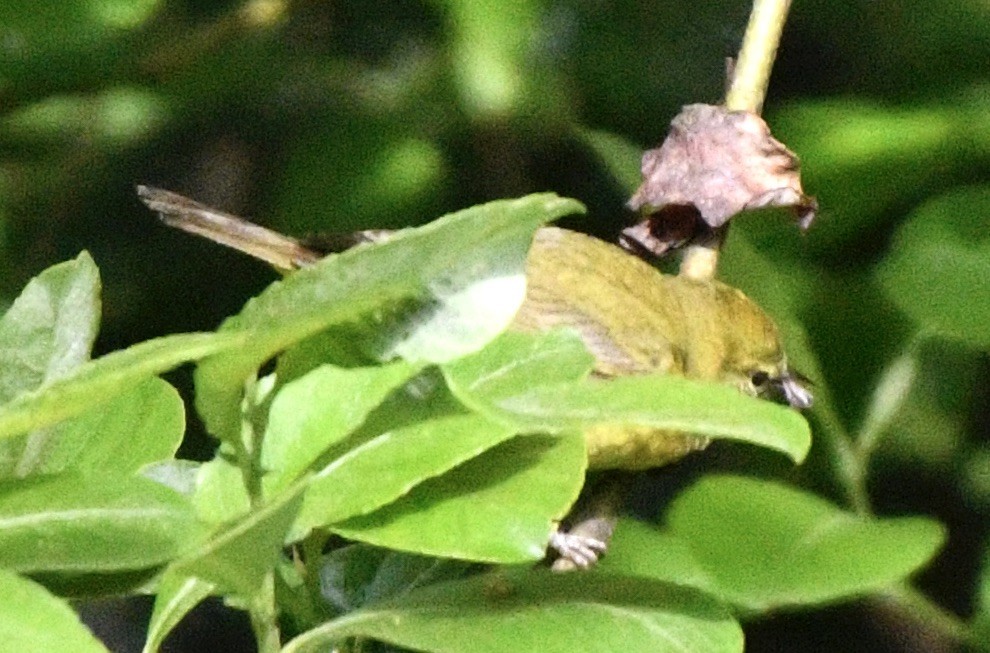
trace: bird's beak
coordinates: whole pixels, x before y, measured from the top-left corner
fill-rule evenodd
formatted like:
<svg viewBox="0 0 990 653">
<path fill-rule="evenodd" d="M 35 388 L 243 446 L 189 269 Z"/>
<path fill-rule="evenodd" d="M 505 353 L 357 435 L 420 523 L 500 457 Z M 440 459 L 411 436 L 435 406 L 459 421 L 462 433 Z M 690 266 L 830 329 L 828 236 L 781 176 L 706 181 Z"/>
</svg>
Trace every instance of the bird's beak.
<svg viewBox="0 0 990 653">
<path fill-rule="evenodd" d="M 776 387 L 790 406 L 799 410 L 803 410 L 811 407 L 813 403 L 813 395 L 806 386 L 811 382 L 798 372 L 788 371 L 772 381 L 774 386 Z"/>
</svg>

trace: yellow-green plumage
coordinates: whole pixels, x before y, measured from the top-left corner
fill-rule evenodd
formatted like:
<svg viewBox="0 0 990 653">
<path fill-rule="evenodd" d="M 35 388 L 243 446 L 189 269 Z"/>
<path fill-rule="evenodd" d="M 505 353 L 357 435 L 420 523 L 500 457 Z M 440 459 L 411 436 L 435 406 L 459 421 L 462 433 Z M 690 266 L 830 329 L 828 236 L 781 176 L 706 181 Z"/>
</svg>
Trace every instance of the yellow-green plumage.
<svg viewBox="0 0 990 653">
<path fill-rule="evenodd" d="M 513 326 L 519 330 L 537 331 L 566 326 L 576 329 L 596 359 L 595 373 L 606 376 L 661 372 L 730 384 L 754 396 L 760 389 L 753 384 L 754 375 L 761 371 L 768 379 L 786 376 L 786 364 L 775 325 L 761 309 L 741 292 L 717 281 L 700 281 L 662 274 L 646 263 L 619 248 L 589 236 L 557 228 L 539 229 L 527 261 L 527 295 Z M 590 466 L 597 468 L 640 469 L 664 465 L 708 444 L 706 438 L 628 425 L 600 425 L 587 431 Z"/>
</svg>

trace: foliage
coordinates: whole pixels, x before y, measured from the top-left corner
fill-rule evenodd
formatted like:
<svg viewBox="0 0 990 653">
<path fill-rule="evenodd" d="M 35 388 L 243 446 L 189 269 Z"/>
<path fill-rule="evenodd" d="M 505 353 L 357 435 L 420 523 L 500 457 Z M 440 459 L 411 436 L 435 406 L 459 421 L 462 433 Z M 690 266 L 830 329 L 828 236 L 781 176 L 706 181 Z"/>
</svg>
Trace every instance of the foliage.
<svg viewBox="0 0 990 653">
<path fill-rule="evenodd" d="M 811 429 L 796 414 L 709 384 L 643 376 L 608 385 L 588 376 L 588 353 L 569 331 L 530 336 L 503 332 L 522 296 L 522 264 L 533 229 L 560 218 L 610 237 L 628 220 L 621 207 L 638 183 L 640 145 L 654 145 L 679 105 L 718 98 L 727 40 L 733 49 L 749 3 L 699 3 L 669 3 L 646 15 L 637 3 L 513 2 L 511 11 L 466 1 L 385 4 L 372 18 L 361 3 L 172 3 L 72 0 L 42 10 L 16 0 L 0 7 L 0 207 L 4 314 L 0 328 L 0 595 L 0 631 L 17 649 L 106 650 L 79 622 L 69 598 L 155 594 L 145 650 L 155 651 L 209 595 L 248 613 L 261 650 L 323 650 L 333 645 L 438 651 L 569 650 L 742 650 L 744 630 L 754 651 L 796 611 L 828 624 L 833 604 L 851 605 L 868 624 L 881 603 L 936 637 L 981 646 L 990 623 L 986 569 L 958 582 L 959 570 L 983 564 L 982 520 L 990 499 L 987 450 L 976 434 L 985 421 L 990 192 L 979 173 L 987 164 L 986 15 L 965 0 L 942 1 L 934 22 L 930 0 L 911 0 L 891 15 L 873 16 L 863 2 L 797 1 L 767 103 L 767 122 L 804 163 L 804 185 L 824 207 L 818 223 L 803 237 L 770 214 L 738 219 L 724 248 L 719 275 L 754 298 L 779 324 L 791 363 L 815 382 Z M 572 508 L 586 477 L 581 426 L 614 416 L 711 435 L 716 445 L 690 462 L 648 477 L 665 496 L 619 524 L 610 554 L 593 572 L 555 577 L 538 565 L 554 527 Z M 393 241 L 349 251 L 274 283 L 233 255 L 160 230 L 130 197 L 134 183 L 156 183 L 234 211 L 246 202 L 287 233 L 415 225 Z M 840 74 L 818 61 L 825 34 L 851 42 Z M 192 405 L 220 446 L 207 445 L 183 405 Z M 798 96 L 793 81 L 817 86 L 816 98 Z M 193 363 L 193 377 L 169 371 Z"/>
</svg>

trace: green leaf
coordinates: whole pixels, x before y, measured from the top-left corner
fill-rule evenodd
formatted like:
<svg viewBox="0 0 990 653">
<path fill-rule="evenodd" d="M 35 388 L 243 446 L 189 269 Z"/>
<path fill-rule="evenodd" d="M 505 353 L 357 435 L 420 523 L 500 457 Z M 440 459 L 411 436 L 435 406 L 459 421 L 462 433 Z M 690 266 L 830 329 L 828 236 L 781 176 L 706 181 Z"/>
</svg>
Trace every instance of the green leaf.
<svg viewBox="0 0 990 653">
<path fill-rule="evenodd" d="M 529 41 L 539 28 L 539 4 L 528 0 L 514 2 L 511 11 L 501 11 L 497 5 L 458 0 L 445 0 L 441 5 L 448 22 L 447 34 L 450 41 L 443 45 L 449 52 L 452 80 L 456 87 L 461 100 L 461 108 L 479 123 L 492 123 L 523 112 L 523 102 L 546 101 L 552 95 L 545 79 L 541 86 L 531 77 L 537 69 L 527 51 Z M 534 88 L 539 88 L 539 92 L 532 92 Z"/>
<path fill-rule="evenodd" d="M 20 444 L 22 449 L 13 471 L 19 477 L 40 473 L 55 473 L 71 467 L 86 473 L 107 473 L 124 475 L 135 473 L 145 465 L 173 456 L 182 440 L 185 426 L 184 404 L 175 389 L 159 378 L 152 377 L 120 395 L 50 429 L 38 430 L 19 439 L 8 440 L 9 444 Z"/>
<path fill-rule="evenodd" d="M 990 285 L 984 281 L 990 277 L 990 236 L 984 222 L 976 217 L 990 214 L 990 186 L 959 189 L 931 200 L 914 211 L 897 233 L 889 256 L 878 271 L 880 282 L 896 305 L 916 322 L 924 332 L 941 336 L 984 349 L 990 348 Z"/>
<path fill-rule="evenodd" d="M 447 385 L 464 404 L 484 410 L 487 403 L 525 393 L 535 385 L 549 385 L 582 379 L 588 375 L 594 366 L 595 361 L 577 332 L 565 328 L 544 333 L 506 332 L 480 351 L 441 366 Z M 484 399 L 479 405 L 477 398 Z"/>
<path fill-rule="evenodd" d="M 25 0 L 8 0 L 0 5 L 0 24 L 18 37 L 18 46 L 4 56 L 3 84 L 14 108 L 20 101 L 44 94 L 52 94 L 63 99 L 73 89 L 118 86 L 111 81 L 119 78 L 111 69 L 114 63 L 126 60 L 130 55 L 122 47 L 122 42 L 130 32 L 121 29 L 137 25 L 153 13 L 156 6 L 152 0 L 137 0 L 133 2 L 115 2 L 111 0 L 95 3 L 79 0 L 67 0 L 37 12 L 37 6 Z M 52 179 L 35 180 L 34 184 L 47 188 Z M 94 117 L 90 114 L 88 127 L 93 130 Z M 51 130 L 53 122 L 61 124 L 49 117 L 47 128 Z M 66 134 L 59 134 L 59 140 L 69 138 Z M 81 122 L 82 116 L 72 116 Z"/>
<path fill-rule="evenodd" d="M 875 386 L 863 420 L 858 439 L 861 446 L 873 446 L 880 434 L 888 428 L 902 410 L 917 377 L 920 357 L 917 349 L 912 347 L 900 356 L 892 360 L 882 372 Z"/>
<path fill-rule="evenodd" d="M 198 474 L 203 463 L 182 459 L 171 458 L 164 460 L 159 460 L 141 467 L 141 475 L 172 489 L 184 496 L 192 497 L 195 489 Z"/>
<path fill-rule="evenodd" d="M 810 428 L 804 418 L 792 409 L 742 394 L 736 389 L 719 384 L 701 382 L 670 375 L 643 375 L 602 380 L 592 378 L 576 383 L 535 387 L 524 393 L 492 402 L 490 414 L 527 430 L 556 432 L 582 429 L 601 424 L 621 424 L 703 435 L 718 439 L 733 439 L 777 450 L 800 462 L 805 458 L 811 442 Z"/>
<path fill-rule="evenodd" d="M 925 566 L 946 539 L 942 525 L 925 518 L 872 519 L 848 513 L 813 495 L 768 481 L 732 476 L 707 476 L 676 498 L 666 517 L 671 534 L 684 541 L 702 570 L 713 581 L 712 592 L 747 610 L 763 612 L 787 606 L 808 605 L 840 600 L 887 588 Z"/>
<path fill-rule="evenodd" d="M 932 104 L 907 107 L 879 106 L 873 102 L 844 98 L 812 102 L 793 103 L 774 114 L 773 131 L 801 156 L 804 188 L 811 189 L 827 212 L 814 226 L 814 237 L 807 239 L 807 247 L 843 257 L 850 247 L 859 247 L 866 233 L 874 232 L 883 219 L 904 204 L 906 198 L 918 197 L 937 184 L 944 184 L 945 168 L 950 162 L 951 142 L 970 129 L 974 121 L 953 114 L 949 102 L 939 106 Z"/>
<path fill-rule="evenodd" d="M 87 360 L 99 326 L 100 314 L 99 296 L 100 290 L 99 272 L 88 253 L 83 252 L 74 260 L 52 266 L 30 281 L 0 321 L 0 404 L 6 403 L 19 395 L 64 376 Z"/>
<path fill-rule="evenodd" d="M 20 395 L 0 408 L 0 438 L 11 437 L 31 430 L 43 428 L 79 414 L 133 388 L 138 383 L 181 364 L 223 351 L 241 348 L 246 338 L 244 334 L 189 333 L 173 335 L 147 341 L 88 362 L 74 369 L 70 374 L 37 389 Z"/>
<path fill-rule="evenodd" d="M 642 181 L 641 162 L 643 151 L 640 147 L 615 133 L 578 127 L 575 131 L 580 140 L 596 154 L 610 175 L 618 185 L 619 189 L 627 196 L 632 196 Z"/>
<path fill-rule="evenodd" d="M 264 483 L 266 494 L 271 495 L 289 484 L 303 472 L 326 450 L 343 439 L 362 423 L 370 412 L 398 387 L 410 379 L 417 368 L 403 362 L 382 366 L 348 369 L 325 365 L 288 384 L 280 390 L 272 402 L 262 448 L 261 463 L 266 472 Z"/>
<path fill-rule="evenodd" d="M 105 151 L 135 144 L 148 134 L 159 128 L 167 117 L 167 106 L 159 94 L 151 89 L 128 85 L 108 85 L 96 84 L 86 93 L 58 93 L 55 88 L 48 86 L 46 97 L 6 113 L 2 126 L 6 138 L 22 138 L 33 141 L 65 139 L 84 132 L 91 135 L 86 147 L 94 151 Z M 54 178 L 46 180 L 46 184 L 58 183 Z M 56 154 L 51 151 L 48 155 L 50 161 Z M 148 3 L 154 0 L 141 0 Z"/>
<path fill-rule="evenodd" d="M 342 612 L 348 612 L 364 606 L 369 603 L 390 599 L 407 593 L 416 588 L 462 577 L 475 568 L 473 563 L 410 554 L 357 543 L 335 549 L 321 558 L 319 571 L 321 595 L 333 608 Z"/>
<path fill-rule="evenodd" d="M 887 464 L 904 464 L 924 467 L 929 474 L 959 475 L 961 460 L 973 461 L 973 452 L 970 448 L 972 417 L 980 399 L 972 390 L 982 383 L 986 355 L 962 343 L 939 340 L 912 341 L 900 356 L 893 358 L 877 378 L 872 398 L 857 437 L 857 445 L 862 452 L 873 453 Z"/>
<path fill-rule="evenodd" d="M 972 639 L 977 642 L 982 642 L 982 646 L 977 650 L 987 650 L 990 639 L 990 552 L 984 542 L 980 563 L 980 567 L 977 579 L 977 585 L 975 595 L 975 613 L 972 618 L 971 627 Z"/>
<path fill-rule="evenodd" d="M 174 565 L 170 571 L 182 575 L 191 575 L 216 586 L 220 592 L 234 594 L 244 598 L 254 596 L 261 587 L 266 575 L 273 570 L 281 552 L 283 541 L 301 503 L 303 483 L 295 491 L 285 492 L 275 500 L 245 515 L 233 523 L 223 525 L 196 551 Z"/>
<path fill-rule="evenodd" d="M 598 564 L 598 569 L 604 574 L 647 577 L 696 588 L 712 594 L 718 594 L 718 585 L 692 552 L 689 542 L 667 530 L 662 530 L 655 526 L 627 518 L 619 518 L 607 554 Z"/>
<path fill-rule="evenodd" d="M 579 203 L 547 193 L 477 206 L 447 216 L 421 228 L 405 230 L 381 244 L 356 248 L 327 258 L 276 283 L 246 304 L 241 313 L 225 321 L 220 330 L 251 333 L 246 345 L 234 351 L 204 360 L 197 371 L 197 405 L 210 431 L 223 439 L 234 439 L 239 432 L 239 408 L 243 382 L 267 360 L 284 349 L 330 327 L 371 315 L 377 321 L 375 351 L 381 358 L 398 355 L 410 360 L 438 362 L 455 358 L 480 348 L 508 325 L 524 296 L 524 260 L 534 231 L 540 224 L 583 209 Z"/>
<path fill-rule="evenodd" d="M 191 610 L 213 593 L 214 586 L 197 578 L 172 572 L 168 572 L 158 581 L 154 606 L 148 627 L 148 632 L 142 653 L 155 653 L 168 635 Z"/>
<path fill-rule="evenodd" d="M 179 394 L 171 385 L 159 378 L 153 377 L 107 403 L 99 409 L 88 411 L 65 425 L 65 430 L 70 432 L 65 435 L 60 427 L 60 437 L 82 437 L 86 430 L 90 432 L 89 440 L 72 466 L 86 473 L 134 473 L 149 463 L 173 457 L 182 441 L 185 430 L 185 407 Z"/>
<path fill-rule="evenodd" d="M 109 572 L 140 569 L 164 563 L 178 556 L 200 535 L 191 506 L 184 497 L 157 483 L 141 477 L 121 477 L 109 475 L 85 477 L 70 472 L 59 475 L 6 484 L 0 488 L 0 566 L 25 572 L 54 571 L 90 572 Z"/>
<path fill-rule="evenodd" d="M 405 496 L 368 515 L 355 517 L 332 526 L 332 530 L 349 538 L 391 548 L 430 555 L 500 563 L 516 563 L 541 559 L 556 523 L 575 501 L 583 483 L 586 460 L 584 438 L 578 434 L 572 433 L 560 436 L 538 435 L 516 437 L 437 478 L 419 484 Z"/>
<path fill-rule="evenodd" d="M 0 604 L 0 640 L 7 651 L 58 651 L 62 653 L 109 653 L 106 649 L 81 622 L 67 602 L 52 595 L 40 585 L 14 574 L 7 570 L 0 569 L 0 596 L 4 597 Z"/>
<path fill-rule="evenodd" d="M 607 379 L 585 378 L 594 361 L 575 333 L 562 331 L 548 334 L 507 333 L 478 353 L 442 367 L 451 389 L 460 400 L 472 408 L 524 431 L 550 431 L 579 430 L 602 424 L 626 424 L 740 440 L 782 451 L 800 463 L 810 447 L 810 431 L 805 420 L 793 410 L 740 394 L 737 390 L 718 384 L 697 382 L 670 375 L 645 375 Z"/>
<path fill-rule="evenodd" d="M 294 530 L 297 537 L 314 527 L 333 524 L 353 516 L 366 514 L 405 495 L 417 485 L 477 456 L 515 435 L 515 431 L 477 415 L 455 415 L 422 422 L 390 430 L 354 448 L 330 464 L 311 479 L 302 510 Z"/>
<path fill-rule="evenodd" d="M 408 223 L 395 221 L 435 214 L 438 193 L 442 193 L 450 171 L 445 152 L 435 135 L 427 136 L 404 111 L 374 112 L 345 112 L 334 113 L 334 120 L 321 121 L 283 141 L 283 148 L 274 212 L 279 219 L 276 227 L 289 233 L 309 233 L 332 230 L 341 233 Z M 327 169 L 334 169 L 334 175 L 324 174 Z M 347 167 L 338 165 L 344 160 L 348 161 Z"/>
<path fill-rule="evenodd" d="M 360 324 L 349 324 L 334 327 L 302 340 L 288 348 L 278 356 L 275 374 L 280 384 L 286 384 L 297 379 L 321 365 L 328 364 L 344 368 L 362 367 L 378 362 L 355 346 L 355 342 L 361 341 Z"/>
<path fill-rule="evenodd" d="M 518 651 L 612 653 L 620 641 L 623 652 L 729 653 L 743 651 L 743 633 L 722 605 L 699 591 L 649 579 L 613 578 L 595 574 L 551 574 L 542 570 L 516 573 L 497 573 L 426 587 L 394 600 L 366 607 L 303 634 L 288 643 L 282 653 L 300 653 L 327 650 L 349 637 L 373 638 L 405 648 L 440 653 L 505 653 Z"/>
<path fill-rule="evenodd" d="M 200 520 L 210 524 L 218 524 L 232 520 L 248 512 L 251 506 L 250 498 L 245 487 L 245 480 L 241 470 L 231 460 L 231 456 L 222 445 L 216 456 L 211 460 L 201 465 L 197 474 L 195 491 L 191 499 Z"/>
</svg>

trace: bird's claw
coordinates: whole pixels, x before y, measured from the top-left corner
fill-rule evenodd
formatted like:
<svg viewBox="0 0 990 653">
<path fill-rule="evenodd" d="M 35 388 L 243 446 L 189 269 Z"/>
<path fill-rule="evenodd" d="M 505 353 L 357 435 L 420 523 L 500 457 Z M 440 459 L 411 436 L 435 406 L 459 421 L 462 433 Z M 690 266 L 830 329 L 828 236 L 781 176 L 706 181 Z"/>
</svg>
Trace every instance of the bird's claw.
<svg viewBox="0 0 990 653">
<path fill-rule="evenodd" d="M 549 546 L 559 554 L 559 558 L 554 562 L 553 569 L 558 571 L 576 568 L 587 569 L 594 565 L 605 552 L 607 548 L 607 542 L 594 537 L 572 533 L 557 531 L 551 537 Z"/>
</svg>

